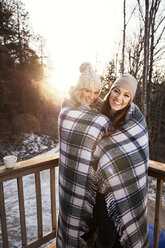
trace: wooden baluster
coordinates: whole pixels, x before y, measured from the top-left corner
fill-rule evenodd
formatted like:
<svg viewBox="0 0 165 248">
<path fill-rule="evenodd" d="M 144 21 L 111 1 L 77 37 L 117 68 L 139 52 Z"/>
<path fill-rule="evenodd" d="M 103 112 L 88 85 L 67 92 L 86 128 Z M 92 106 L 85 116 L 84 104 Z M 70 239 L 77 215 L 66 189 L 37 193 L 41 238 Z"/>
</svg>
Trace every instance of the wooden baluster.
<svg viewBox="0 0 165 248">
<path fill-rule="evenodd" d="M 3 248 L 8 248 L 8 236 L 7 231 L 6 216 L 5 208 L 4 195 L 3 184 L 4 183 L 0 182 L 0 197 L 1 195 L 0 204 L 0 212 L 1 222 L 2 234 L 3 244 Z"/>
<path fill-rule="evenodd" d="M 163 184 L 163 180 L 161 180 L 157 179 L 157 184 L 156 195 L 155 212 L 154 227 L 153 242 L 153 246 L 151 247 L 156 248 L 158 248 L 159 240 L 160 223 L 161 208 L 162 202 L 162 198 Z"/>
<path fill-rule="evenodd" d="M 23 246 L 27 245 L 26 231 L 26 227 L 25 214 L 24 201 L 23 186 L 22 177 L 20 177 L 18 178 L 17 179 L 18 192 L 19 204 L 20 216 L 21 230 L 22 244 Z"/>
<path fill-rule="evenodd" d="M 42 237 L 43 235 L 43 230 L 42 215 L 42 206 L 41 191 L 40 173 L 41 172 L 37 172 L 35 173 L 35 177 L 36 193 L 36 199 L 37 211 L 37 215 L 38 231 L 38 237 Z"/>
<path fill-rule="evenodd" d="M 55 230 L 56 228 L 56 202 L 55 187 L 55 168 L 51 168 L 50 171 L 50 182 L 51 198 L 51 206 L 52 222 L 52 230 Z"/>
</svg>

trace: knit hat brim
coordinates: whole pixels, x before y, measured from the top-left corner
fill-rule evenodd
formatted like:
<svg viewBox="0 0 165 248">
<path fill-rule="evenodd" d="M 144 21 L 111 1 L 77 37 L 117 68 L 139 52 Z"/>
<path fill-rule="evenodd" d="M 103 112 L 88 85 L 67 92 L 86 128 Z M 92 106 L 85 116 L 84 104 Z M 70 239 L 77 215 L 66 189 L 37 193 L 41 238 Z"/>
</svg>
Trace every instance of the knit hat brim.
<svg viewBox="0 0 165 248">
<path fill-rule="evenodd" d="M 119 86 L 127 90 L 131 95 L 131 100 L 133 100 L 135 96 L 137 88 L 137 81 L 132 75 L 128 74 L 126 74 L 122 75 L 119 79 L 117 79 L 111 87 L 111 90 L 115 87 Z"/>
</svg>

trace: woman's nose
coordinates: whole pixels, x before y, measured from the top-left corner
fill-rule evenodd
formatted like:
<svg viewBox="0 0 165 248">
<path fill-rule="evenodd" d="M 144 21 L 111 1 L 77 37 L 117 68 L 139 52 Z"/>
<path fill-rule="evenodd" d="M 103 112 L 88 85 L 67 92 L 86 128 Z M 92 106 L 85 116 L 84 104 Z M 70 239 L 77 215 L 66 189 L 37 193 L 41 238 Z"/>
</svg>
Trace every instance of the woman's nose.
<svg viewBox="0 0 165 248">
<path fill-rule="evenodd" d="M 117 97 L 118 100 L 122 100 L 122 94 L 118 94 Z"/>
<path fill-rule="evenodd" d="M 90 96 L 91 99 L 94 99 L 94 93 L 91 93 Z"/>
</svg>

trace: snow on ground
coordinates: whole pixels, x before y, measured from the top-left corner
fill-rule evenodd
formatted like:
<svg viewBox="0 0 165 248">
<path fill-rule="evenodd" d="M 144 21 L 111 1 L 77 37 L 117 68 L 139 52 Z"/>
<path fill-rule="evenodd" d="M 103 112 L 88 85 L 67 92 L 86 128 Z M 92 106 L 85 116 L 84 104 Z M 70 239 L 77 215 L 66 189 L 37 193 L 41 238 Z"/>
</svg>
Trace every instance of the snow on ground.
<svg viewBox="0 0 165 248">
<path fill-rule="evenodd" d="M 14 155 L 18 157 L 18 161 L 26 160 L 35 156 L 39 154 L 44 154 L 44 152 L 53 149 L 56 145 L 57 141 L 52 139 L 48 135 L 44 134 L 39 136 L 40 135 L 35 134 L 31 133 L 33 134 L 25 134 L 20 136 L 12 137 L 11 141 L 8 137 L 3 138 L 5 139 L 0 139 L 0 165 L 4 164 L 3 163 L 3 157 L 7 155 Z"/>
</svg>

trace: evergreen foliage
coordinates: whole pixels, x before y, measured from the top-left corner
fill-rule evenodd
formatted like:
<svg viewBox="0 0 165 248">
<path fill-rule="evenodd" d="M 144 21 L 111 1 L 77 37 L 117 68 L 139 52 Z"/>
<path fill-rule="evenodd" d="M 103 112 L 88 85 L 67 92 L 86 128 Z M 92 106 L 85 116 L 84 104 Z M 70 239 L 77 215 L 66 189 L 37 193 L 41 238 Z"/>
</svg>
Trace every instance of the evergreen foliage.
<svg viewBox="0 0 165 248">
<path fill-rule="evenodd" d="M 5 141 L 8 146 L 7 137 L 12 136 L 20 136 L 26 133 L 47 134 L 53 139 L 56 140 L 58 135 L 54 127 L 60 107 L 54 104 L 52 100 L 43 96 L 41 91 L 41 87 L 43 83 L 44 73 L 44 66 L 35 50 L 31 46 L 32 43 L 36 42 L 36 37 L 32 32 L 29 22 L 29 13 L 26 11 L 22 2 L 17 0 L 2 0 L 0 3 L 0 93 L 1 97 L 0 112 L 0 116 L 1 120 L 0 125 L 0 141 L 6 140 Z M 0 154 L 1 159 L 4 154 Z M 39 38 L 37 42 L 41 42 Z"/>
</svg>

